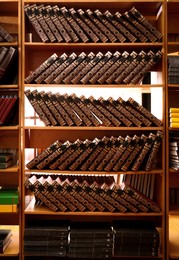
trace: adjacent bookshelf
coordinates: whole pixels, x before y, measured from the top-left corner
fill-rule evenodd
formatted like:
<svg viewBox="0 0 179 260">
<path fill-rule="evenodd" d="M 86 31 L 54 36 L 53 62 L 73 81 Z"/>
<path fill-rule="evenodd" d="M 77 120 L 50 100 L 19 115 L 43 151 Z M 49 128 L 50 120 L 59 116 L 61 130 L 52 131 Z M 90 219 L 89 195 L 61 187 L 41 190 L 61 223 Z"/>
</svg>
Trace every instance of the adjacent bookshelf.
<svg viewBox="0 0 179 260">
<path fill-rule="evenodd" d="M 179 128 L 178 127 L 176 118 L 177 114 L 173 114 L 173 109 L 178 108 L 178 104 L 177 100 L 179 96 L 178 95 L 179 86 L 177 80 L 178 76 L 177 67 L 178 62 L 179 40 L 178 38 L 179 32 L 178 28 L 175 25 L 178 20 L 179 8 L 179 1 L 167 1 L 167 31 L 168 29 L 167 46 L 168 50 L 167 51 L 168 55 L 167 64 L 167 80 L 168 84 L 166 96 L 166 122 L 167 120 L 166 129 L 167 137 L 166 142 L 167 160 L 167 180 L 166 182 L 167 192 L 166 196 L 167 200 L 167 209 L 166 213 L 167 219 L 167 259 L 179 259 L 179 253 L 178 246 L 179 246 L 177 233 L 179 232 L 178 225 L 179 221 L 178 200 L 178 194 L 179 184 L 177 155 L 178 153 L 177 148 Z"/>
<path fill-rule="evenodd" d="M 112 226 L 116 220 L 120 222 L 124 219 L 131 221 L 152 221 L 155 225 L 160 236 L 160 245 L 152 252 L 140 252 L 139 259 L 165 259 L 165 124 L 164 103 L 158 103 L 157 109 L 152 105 L 156 102 L 151 102 L 151 108 L 144 109 L 146 104 L 142 102 L 142 93 L 148 94 L 152 101 L 157 92 L 160 98 L 156 101 L 164 100 L 165 91 L 165 60 L 164 29 L 165 5 L 163 1 L 91 1 L 73 1 L 57 2 L 29 1 L 22 1 L 22 104 L 23 121 L 22 134 L 23 138 L 22 157 L 23 172 L 22 177 L 22 224 L 22 237 L 28 238 L 25 232 L 33 221 L 40 226 L 41 222 L 69 220 L 71 226 L 77 222 L 107 222 Z M 36 247 L 23 247 L 29 244 L 22 241 L 22 259 L 41 257 L 45 254 L 46 259 L 53 259 L 52 252 L 41 251 Z M 110 257 L 119 259 L 136 257 L 136 251 L 131 248 L 130 252 L 116 250 Z M 153 33 L 145 29 L 133 15 L 138 10 L 143 16 L 143 24 L 148 21 L 148 29 L 152 27 Z M 85 257 L 84 252 L 71 251 L 71 256 Z M 86 25 L 86 30 L 77 30 L 74 20 L 82 26 Z M 133 156 L 133 161 L 124 165 L 129 155 Z M 55 29 L 60 24 L 63 25 L 59 35 Z M 147 81 L 149 73 L 152 77 L 151 81 Z M 33 23 L 37 17 L 40 24 Z M 43 32 L 40 26 L 46 26 Z M 129 21 L 130 27 L 126 27 Z M 72 25 L 71 31 L 68 25 Z M 137 149 L 137 155 L 133 153 Z M 133 197 L 129 196 L 132 191 Z"/>
<path fill-rule="evenodd" d="M 7 259 L 20 259 L 20 250 L 21 211 L 20 207 L 21 177 L 21 124 L 20 109 L 21 83 L 21 55 L 20 51 L 21 49 L 21 26 L 20 28 L 21 15 L 20 2 L 15 0 L 16 1 L 1 1 L 0 6 L 0 71 L 0 97 L 1 109 L 0 122 L 0 152 L 1 156 L 0 181 L 1 190 L 0 221 L 0 229 L 6 229 L 11 230 L 12 235 L 10 239 L 3 249 L 1 244 L 1 252 L 0 257 L 3 257 Z M 16 202 L 13 198 L 12 193 L 9 192 L 12 188 L 16 190 Z"/>
</svg>

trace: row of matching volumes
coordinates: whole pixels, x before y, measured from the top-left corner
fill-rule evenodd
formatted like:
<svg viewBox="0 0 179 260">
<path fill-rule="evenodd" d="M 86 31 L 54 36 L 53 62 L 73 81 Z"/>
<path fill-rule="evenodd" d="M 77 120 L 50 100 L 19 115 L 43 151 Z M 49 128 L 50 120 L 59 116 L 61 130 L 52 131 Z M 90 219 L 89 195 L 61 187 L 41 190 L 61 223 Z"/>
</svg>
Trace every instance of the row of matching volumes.
<svg viewBox="0 0 179 260">
<path fill-rule="evenodd" d="M 134 7 L 122 14 L 118 11 L 112 14 L 108 9 L 104 13 L 98 9 L 93 11 L 89 9 L 80 9 L 61 7 L 57 5 L 31 4 L 25 4 L 24 9 L 29 20 L 42 42 L 76 42 L 74 43 L 82 42 L 86 43 L 87 42 L 112 42 L 154 42 L 161 41 L 163 35 Z"/>
<path fill-rule="evenodd" d="M 64 211 L 79 212 L 124 212 L 154 212 L 158 213 L 161 212 L 160 206 L 154 201 L 153 195 L 151 196 L 146 193 L 147 190 L 153 190 L 155 185 L 155 178 L 152 184 L 149 181 L 149 174 L 143 175 L 143 185 L 145 185 L 146 190 L 141 191 L 126 179 L 120 183 L 116 183 L 114 177 L 106 175 L 105 176 L 95 175 L 84 175 L 46 174 L 34 174 L 26 180 L 25 185 L 26 188 L 29 192 L 34 194 L 36 201 L 39 205 L 44 203 L 49 209 L 56 212 L 57 211 L 66 212 Z"/>
<path fill-rule="evenodd" d="M 58 92 L 54 93 L 50 91 L 39 91 L 36 89 L 32 91 L 29 89 L 24 91 L 27 98 L 42 122 L 47 126 L 67 126 L 117 126 L 115 127 L 124 126 L 136 126 L 140 127 L 145 126 L 162 126 L 162 121 L 160 120 L 148 110 L 143 106 L 136 101 L 130 96 L 126 102 L 121 96 L 116 99 L 115 100 L 112 96 L 105 100 L 102 96 L 96 100 L 92 95 L 88 98 L 83 95 L 79 97 L 74 93 L 70 95 L 66 94 L 61 94 Z"/>
<path fill-rule="evenodd" d="M 32 83 L 42 84 L 40 83 L 49 84 L 110 84 L 140 84 L 145 76 L 161 59 L 163 55 L 162 50 L 154 51 L 150 50 L 146 52 L 143 50 L 139 52 L 135 51 L 128 52 L 126 51 L 121 52 L 119 51 L 113 52 L 109 51 L 105 53 L 99 52 L 97 54 L 91 51 L 90 53 L 82 52 L 78 54 L 74 52 L 68 55 L 69 54 L 64 53 L 59 56 L 55 53 L 53 54 L 40 65 L 25 78 L 25 81 L 27 84 Z"/>
<path fill-rule="evenodd" d="M 0 95 L 0 126 L 11 125 L 17 125 L 18 123 L 18 98 L 17 94 L 2 94 L 4 95 Z M 9 93 L 11 93 L 10 91 Z"/>
<path fill-rule="evenodd" d="M 31 222 L 25 228 L 25 233 L 24 237 L 25 243 L 24 247 L 26 255 L 43 256 L 66 256 L 74 258 L 112 258 L 112 256 L 158 256 L 159 252 L 160 239 L 160 235 L 155 225 L 152 221 L 136 221 L 128 220 L 130 221 L 120 220 L 122 221 L 106 222 L 67 222 L 59 221 L 54 223 L 47 221 L 44 223 L 39 224 Z"/>
<path fill-rule="evenodd" d="M 18 52 L 16 47 L 13 47 L 4 46 L 0 47 L 0 84 L 17 84 L 18 65 Z M 10 75 L 12 76 L 9 76 Z"/>
<path fill-rule="evenodd" d="M 35 169 L 42 170 L 46 169 L 53 170 L 90 171 L 118 172 L 119 171 L 140 171 L 138 170 L 150 171 L 154 168 L 157 168 L 157 157 L 160 150 L 163 136 L 163 131 L 157 131 L 157 133 L 153 133 L 137 135 L 117 136 L 118 137 L 113 136 L 109 137 L 105 136 L 102 139 L 96 138 L 92 140 L 88 139 L 84 140 L 77 139 L 73 142 L 68 140 L 64 142 L 57 140 L 26 164 L 27 168 L 32 170 Z M 159 164 L 158 168 L 162 166 Z"/>
<path fill-rule="evenodd" d="M 4 253 L 7 248 L 11 242 L 12 240 L 12 233 L 10 229 L 4 229 L 0 228 L 0 253 Z"/>
</svg>

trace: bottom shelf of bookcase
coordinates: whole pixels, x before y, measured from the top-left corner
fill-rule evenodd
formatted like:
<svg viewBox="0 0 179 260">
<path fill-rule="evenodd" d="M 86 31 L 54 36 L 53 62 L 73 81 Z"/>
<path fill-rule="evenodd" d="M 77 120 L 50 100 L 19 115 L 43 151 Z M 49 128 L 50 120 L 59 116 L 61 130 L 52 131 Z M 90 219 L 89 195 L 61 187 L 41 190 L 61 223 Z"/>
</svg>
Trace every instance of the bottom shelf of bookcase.
<svg viewBox="0 0 179 260">
<path fill-rule="evenodd" d="M 10 257 L 17 257 L 19 254 L 19 226 L 17 225 L 0 225 L 0 229 L 10 229 L 12 232 L 12 240 L 4 252 L 0 254 L 0 257 L 6 257 L 7 260 L 9 256 Z"/>
<path fill-rule="evenodd" d="M 175 215 L 171 214 L 169 216 L 169 255 L 170 259 L 179 259 L 179 212 L 177 210 L 178 214 L 178 216 L 176 213 Z"/>
</svg>

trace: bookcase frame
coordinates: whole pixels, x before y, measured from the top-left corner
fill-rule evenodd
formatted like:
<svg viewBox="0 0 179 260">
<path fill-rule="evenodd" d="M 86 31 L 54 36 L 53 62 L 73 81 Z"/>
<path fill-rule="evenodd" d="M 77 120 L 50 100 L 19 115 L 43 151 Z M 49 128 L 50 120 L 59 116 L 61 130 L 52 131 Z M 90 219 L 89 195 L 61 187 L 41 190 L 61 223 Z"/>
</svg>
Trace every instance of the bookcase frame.
<svg viewBox="0 0 179 260">
<path fill-rule="evenodd" d="M 34 201 L 29 193 L 27 197 L 24 186 L 24 182 L 31 172 L 25 168 L 25 149 L 40 149 L 45 148 L 58 138 L 64 141 L 70 139 L 72 142 L 78 138 L 92 138 L 96 137 L 100 138 L 104 136 L 121 135 L 133 133 L 139 133 L 160 130 L 164 132 L 165 126 L 165 121 L 164 104 L 163 102 L 162 113 L 162 120 L 164 124 L 162 127 L 81 127 L 46 127 L 35 125 L 26 126 L 24 119 L 22 131 L 23 141 L 22 168 L 23 168 L 22 181 L 22 238 L 24 234 L 24 229 L 29 220 L 36 219 L 67 219 L 75 221 L 97 221 L 101 219 L 110 221 L 117 219 L 149 219 L 154 220 L 161 230 L 161 248 L 159 258 L 165 260 L 165 142 L 163 137 L 161 163 L 162 167 L 158 170 L 152 170 L 150 174 L 156 174 L 156 186 L 158 187 L 155 192 L 155 196 L 162 209 L 161 213 L 124 213 L 76 212 L 61 212 L 55 213 L 50 211 L 45 207 L 35 208 Z M 24 13 L 23 8 L 25 4 L 41 3 L 48 4 L 48 2 L 40 0 L 36 1 L 26 0 L 22 2 L 22 93 L 26 89 L 31 88 L 41 88 L 40 84 L 24 84 L 24 80 L 27 75 L 44 61 L 48 57 L 54 52 L 61 53 L 65 52 L 69 53 L 73 51 L 78 53 L 82 51 L 92 51 L 123 50 L 160 49 L 164 52 L 164 57 L 166 52 L 164 37 L 161 43 L 80 43 L 49 43 L 45 44 L 39 41 L 26 42 L 28 31 L 27 20 Z M 153 21 L 164 36 L 165 30 L 165 3 L 162 1 L 122 1 L 113 1 L 99 0 L 95 1 L 77 0 L 71 0 L 59 2 L 52 0 L 50 4 L 57 4 L 61 6 L 87 8 L 104 10 L 109 9 L 110 11 L 119 10 L 121 13 L 128 10 L 134 5 L 148 18 Z M 85 94 L 85 88 L 91 87 L 95 90 L 97 88 L 109 88 L 117 90 L 123 87 L 128 91 L 130 87 L 135 89 L 139 88 L 146 91 L 152 88 L 158 87 L 162 89 L 163 101 L 165 98 L 165 57 L 161 63 L 154 68 L 158 75 L 158 81 L 152 85 L 148 84 L 144 85 L 105 85 L 101 86 L 97 85 L 89 86 L 75 85 L 77 86 L 52 85 L 53 88 L 65 87 L 77 88 L 83 88 Z M 25 118 L 25 96 L 22 94 L 22 110 L 23 118 Z M 22 260 L 27 258 L 23 252 L 23 240 L 22 243 Z M 121 171 L 114 174 L 120 178 Z M 42 84 L 44 90 L 48 85 Z M 144 257 L 149 260 L 152 257 Z M 50 171 L 44 170 L 47 174 Z M 145 173 L 143 170 L 139 174 Z M 130 257 L 125 258 L 130 260 Z M 78 172 L 71 172 L 75 174 Z"/>
<path fill-rule="evenodd" d="M 2 0 L 0 4 L 0 24 L 15 38 L 15 42 L 1 42 L 0 46 L 12 47 L 17 48 L 18 52 L 18 79 L 17 84 L 8 84 L 0 85 L 0 94 L 8 94 L 10 93 L 18 95 L 18 124 L 14 126 L 0 126 L 0 148 L 13 149 L 17 155 L 17 164 L 7 168 L 8 169 L 0 169 L 0 186 L 4 186 L 8 187 L 15 186 L 19 187 L 19 206 L 17 212 L 0 212 L 0 229 L 11 229 L 12 231 L 13 237 L 11 242 L 6 250 L 3 254 L 0 254 L 0 257 L 3 257 L 7 259 L 20 259 L 21 257 L 21 204 L 21 182 L 22 184 L 21 176 L 22 178 L 21 171 L 21 125 L 22 121 L 21 114 L 21 95 L 22 97 L 21 89 L 22 91 L 21 82 L 21 5 L 20 1 L 16 0 Z"/>
</svg>

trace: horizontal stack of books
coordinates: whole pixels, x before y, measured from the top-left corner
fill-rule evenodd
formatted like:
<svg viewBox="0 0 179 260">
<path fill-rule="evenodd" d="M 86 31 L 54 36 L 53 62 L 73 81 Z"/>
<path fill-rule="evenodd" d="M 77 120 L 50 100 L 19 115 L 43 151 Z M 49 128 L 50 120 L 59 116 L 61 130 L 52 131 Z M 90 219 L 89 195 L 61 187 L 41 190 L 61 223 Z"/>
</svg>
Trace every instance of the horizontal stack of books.
<svg viewBox="0 0 179 260">
<path fill-rule="evenodd" d="M 1 186 L 0 189 L 0 212 L 17 212 L 18 208 L 19 198 L 18 188 L 14 187 L 7 187 Z"/>
<path fill-rule="evenodd" d="M 7 168 L 13 164 L 13 154 L 11 153 L 0 153 L 0 169 L 4 169 Z"/>
<path fill-rule="evenodd" d="M 86 259 L 91 258 L 98 258 L 103 259 L 108 258 L 112 258 L 113 252 L 113 237 L 114 237 L 112 228 L 110 224 L 111 223 L 103 222 L 89 222 L 77 223 L 75 222 L 70 225 L 70 241 L 68 249 L 68 257 L 77 258 L 77 259 L 82 258 Z"/>
<path fill-rule="evenodd" d="M 116 221 L 114 224 L 115 239 L 114 246 L 114 255 L 117 256 L 158 256 L 159 252 L 160 240 L 160 235 L 153 222 L 149 221 L 133 220 L 135 221 L 129 220 L 123 220 L 119 221 Z"/>
<path fill-rule="evenodd" d="M 152 200 L 148 197 L 134 189 L 130 185 L 123 183 L 120 185 L 115 182 L 114 178 L 106 175 L 102 176 L 92 175 L 67 175 L 64 180 L 64 175 L 50 174 L 33 174 L 26 180 L 25 185 L 26 189 L 31 193 L 33 193 L 36 199 L 36 203 L 40 206 L 42 204 L 46 205 L 51 211 L 73 211 L 86 212 L 84 211 L 97 212 L 142 212 L 160 212 L 160 207 Z"/>
<path fill-rule="evenodd" d="M 104 11 L 104 12 L 97 9 L 93 11 L 89 9 L 83 9 L 67 8 L 64 6 L 61 7 L 57 5 L 45 5 L 27 4 L 24 8 L 26 14 L 30 22 L 34 28 L 41 41 L 46 42 L 85 42 L 83 43 L 92 42 L 156 42 L 161 41 L 162 35 L 138 10 L 134 7 L 122 14 L 118 11 L 112 13 L 108 10 Z"/>
<path fill-rule="evenodd" d="M 18 112 L 18 96 L 16 95 L 8 94 L 6 95 L 0 95 L 0 126 L 3 125 L 12 125 L 17 124 Z"/>
<path fill-rule="evenodd" d="M 140 127 L 145 126 L 162 126 L 162 121 L 153 114 L 143 106 L 136 101 L 131 97 L 126 101 L 120 97 L 116 99 L 109 97 L 107 100 L 102 97 L 95 99 L 92 95 L 87 98 L 83 95 L 79 97 L 74 93 L 70 95 L 66 94 L 55 93 L 42 91 L 27 89 L 29 90 L 25 90 L 25 94 L 30 103 L 42 121 L 46 126 L 118 126 L 136 126 Z"/>
<path fill-rule="evenodd" d="M 169 164 L 170 168 L 174 170 L 178 170 L 179 168 L 179 138 L 175 136 L 171 137 L 170 136 L 169 143 Z"/>
<path fill-rule="evenodd" d="M 51 221 L 46 220 L 44 223 L 41 219 L 39 224 L 38 220 L 36 223 L 32 223 L 25 227 L 24 240 L 24 250 L 26 255 L 31 254 L 29 255 L 40 256 L 53 256 L 66 257 L 67 253 L 68 239 L 69 230 L 69 226 L 67 222 L 65 223 L 62 221 L 58 221 L 58 224 L 55 220 Z"/>
<path fill-rule="evenodd" d="M 179 126 L 179 108 L 177 107 L 170 107 L 169 112 L 169 126 L 174 128 L 178 128 Z"/>
<path fill-rule="evenodd" d="M 18 55 L 17 48 L 5 46 L 1 46 L 0 49 L 0 84 L 17 84 L 18 66 Z"/>
<path fill-rule="evenodd" d="M 10 229 L 0 229 L 0 253 L 4 253 L 7 248 L 12 240 L 12 233 Z"/>
<path fill-rule="evenodd" d="M 168 56 L 168 83 L 171 84 L 179 84 L 179 56 L 175 55 L 177 56 Z"/>
<path fill-rule="evenodd" d="M 151 171 L 157 160 L 157 156 L 160 149 L 163 137 L 163 131 L 157 131 L 157 134 L 151 133 L 147 135 L 142 134 L 141 136 L 137 135 L 129 136 L 128 134 L 126 137 L 120 136 L 117 137 L 113 136 L 109 137 L 105 136 L 102 139 L 96 138 L 92 140 L 88 139 L 84 140 L 77 139 L 75 142 L 68 141 L 62 142 L 58 140 L 48 147 L 26 164 L 27 169 L 40 169 L 38 170 L 46 169 L 57 170 L 84 171 L 111 171 L 115 172 L 120 171 L 125 171 L 129 170 L 136 171 L 140 170 Z"/>
<path fill-rule="evenodd" d="M 11 34 L 4 28 L 1 26 L 0 27 L 0 42 L 15 42 L 15 40 Z"/>
<path fill-rule="evenodd" d="M 100 52 L 96 53 L 92 52 L 88 53 L 84 52 L 77 54 L 74 52 L 68 55 L 64 53 L 59 56 L 55 53 L 54 53 L 43 62 L 30 73 L 25 79 L 25 83 L 29 84 L 34 83 L 38 84 L 42 83 L 47 84 L 140 84 L 146 74 L 150 71 L 152 67 L 160 61 L 163 55 L 162 51 L 153 51 L 151 50 L 146 52 L 142 50 L 138 52 L 134 51 L 128 52 L 129 51 L 118 52 L 120 51 L 113 52 L 107 51 L 106 53 Z"/>
</svg>

